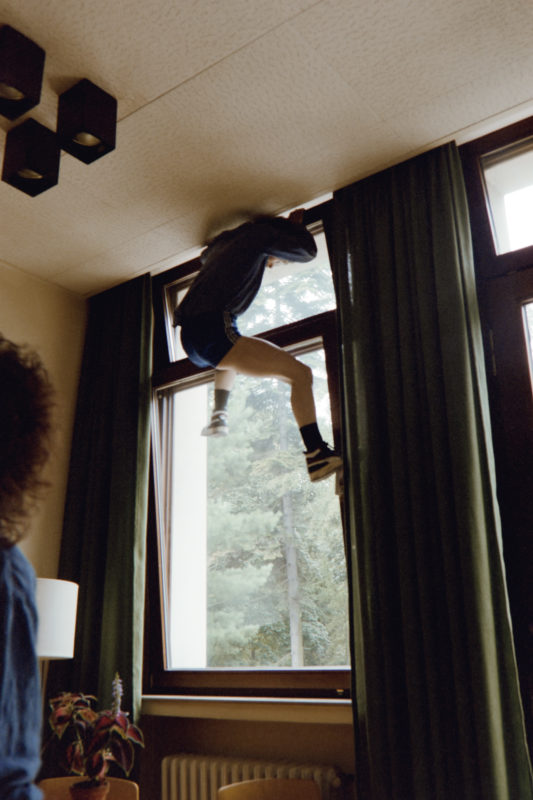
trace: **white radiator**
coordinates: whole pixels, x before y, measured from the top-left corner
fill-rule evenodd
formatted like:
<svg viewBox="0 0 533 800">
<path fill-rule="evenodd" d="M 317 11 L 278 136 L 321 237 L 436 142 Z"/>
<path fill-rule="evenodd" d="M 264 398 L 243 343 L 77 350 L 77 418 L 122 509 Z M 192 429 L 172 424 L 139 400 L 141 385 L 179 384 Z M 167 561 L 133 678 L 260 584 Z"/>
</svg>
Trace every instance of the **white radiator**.
<svg viewBox="0 0 533 800">
<path fill-rule="evenodd" d="M 166 756 L 162 762 L 162 800 L 216 800 L 217 789 L 221 786 L 231 783 L 256 778 L 270 778 L 274 777 L 312 779 L 320 786 L 322 800 L 337 800 L 342 797 L 341 788 L 342 784 L 340 772 L 333 767 L 285 762 L 272 762 L 253 759 L 244 759 L 203 755 L 182 754 Z"/>
</svg>

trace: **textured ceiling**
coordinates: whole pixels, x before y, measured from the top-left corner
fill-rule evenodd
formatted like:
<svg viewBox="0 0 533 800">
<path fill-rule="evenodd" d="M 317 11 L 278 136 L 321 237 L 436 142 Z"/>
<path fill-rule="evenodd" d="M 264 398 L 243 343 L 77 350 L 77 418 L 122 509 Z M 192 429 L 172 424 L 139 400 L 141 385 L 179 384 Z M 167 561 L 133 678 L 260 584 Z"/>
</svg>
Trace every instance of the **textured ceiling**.
<svg viewBox="0 0 533 800">
<path fill-rule="evenodd" d="M 55 130 L 58 94 L 85 76 L 118 98 L 117 150 L 88 166 L 63 153 L 58 185 L 33 199 L 0 182 L 0 261 L 85 296 L 150 270 L 155 272 L 191 257 L 211 227 L 242 209 L 278 212 L 305 202 L 452 137 L 462 141 L 533 114 L 533 4 L 526 0 L 178 0 L 0 0 L 0 19 L 30 37 L 46 50 L 45 75 L 41 104 L 27 115 Z M 15 124 L 0 117 L 1 147 L 7 130 Z"/>
</svg>

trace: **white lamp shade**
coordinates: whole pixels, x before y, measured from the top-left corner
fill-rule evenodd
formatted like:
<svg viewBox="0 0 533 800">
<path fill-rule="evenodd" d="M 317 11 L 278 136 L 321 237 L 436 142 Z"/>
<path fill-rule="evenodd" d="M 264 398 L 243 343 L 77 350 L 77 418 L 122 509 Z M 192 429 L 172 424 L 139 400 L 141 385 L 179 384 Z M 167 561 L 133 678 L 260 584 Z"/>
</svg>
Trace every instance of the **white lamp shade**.
<svg viewBox="0 0 533 800">
<path fill-rule="evenodd" d="M 78 584 L 69 581 L 53 579 L 37 578 L 36 593 L 36 601 L 39 620 L 37 642 L 36 648 L 38 657 L 44 659 L 53 659 L 72 658 L 74 653 L 74 645 L 78 591 Z"/>
</svg>

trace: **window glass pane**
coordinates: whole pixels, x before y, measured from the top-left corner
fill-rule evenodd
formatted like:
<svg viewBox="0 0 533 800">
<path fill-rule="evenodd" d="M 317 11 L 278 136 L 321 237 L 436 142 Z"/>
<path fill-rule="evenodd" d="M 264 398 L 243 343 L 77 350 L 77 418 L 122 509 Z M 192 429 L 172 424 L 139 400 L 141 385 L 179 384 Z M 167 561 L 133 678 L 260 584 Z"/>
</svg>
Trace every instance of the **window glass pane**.
<svg viewBox="0 0 533 800">
<path fill-rule="evenodd" d="M 533 302 L 527 302 L 523 307 L 524 324 L 526 341 L 532 386 L 533 388 Z"/>
<path fill-rule="evenodd" d="M 496 252 L 500 254 L 516 250 L 533 244 L 533 138 L 483 156 L 481 160 Z"/>
<path fill-rule="evenodd" d="M 336 305 L 331 272 L 324 233 L 319 232 L 314 235 L 318 251 L 317 256 L 313 261 L 305 263 L 276 264 L 272 269 L 266 269 L 261 288 L 252 305 L 239 319 L 238 324 L 239 330 L 246 335 L 253 335 L 303 319 L 322 312 L 334 309 Z M 165 287 L 165 300 L 168 338 L 171 360 L 178 360 L 186 357 L 180 342 L 180 328 L 172 328 L 172 320 L 173 310 L 184 297 L 193 278 L 189 278 L 184 281 L 172 283 Z"/>
<path fill-rule="evenodd" d="M 253 335 L 303 319 L 322 312 L 334 309 L 336 305 L 331 271 L 324 233 L 320 232 L 314 236 L 317 246 L 317 257 L 310 262 L 304 263 L 291 262 L 287 264 L 277 263 L 272 269 L 266 269 L 261 288 L 252 305 L 239 319 L 238 326 L 242 334 Z"/>
<path fill-rule="evenodd" d="M 170 361 L 175 361 L 183 359 L 187 357 L 180 340 L 180 327 L 174 328 L 172 324 L 174 310 L 184 298 L 190 285 L 195 277 L 190 276 L 182 281 L 177 281 L 167 285 L 164 289 L 164 299 L 166 332 L 169 350 Z"/>
<path fill-rule="evenodd" d="M 210 415 L 212 386 L 211 382 L 180 390 L 176 387 L 160 392 L 159 410 L 168 405 L 173 410 L 166 414 L 168 439 L 169 501 L 160 503 L 160 514 L 168 523 L 160 528 L 167 533 L 164 549 L 168 564 L 166 602 L 167 668 L 290 667 L 339 666 L 349 664 L 346 571 L 339 503 L 335 491 L 335 477 L 313 484 L 308 479 L 299 433 L 291 413 L 289 387 L 279 381 L 238 377 L 230 399 L 229 412 L 230 435 L 222 439 L 206 439 L 198 434 Z M 319 349 L 300 357 L 313 368 L 320 429 L 331 440 L 331 423 L 324 353 Z"/>
</svg>

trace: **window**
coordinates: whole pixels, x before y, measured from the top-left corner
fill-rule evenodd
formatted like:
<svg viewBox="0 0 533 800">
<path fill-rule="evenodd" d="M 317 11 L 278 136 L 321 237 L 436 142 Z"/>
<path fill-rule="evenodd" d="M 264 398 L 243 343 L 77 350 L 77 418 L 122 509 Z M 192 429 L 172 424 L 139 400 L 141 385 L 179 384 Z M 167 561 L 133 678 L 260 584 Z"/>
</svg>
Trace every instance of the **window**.
<svg viewBox="0 0 533 800">
<path fill-rule="evenodd" d="M 349 689 L 348 605 L 341 510 L 335 478 L 315 484 L 309 482 L 299 434 L 290 409 L 289 388 L 281 382 L 238 376 L 229 407 L 230 436 L 222 440 L 202 438 L 198 433 L 208 420 L 212 401 L 213 370 L 198 370 L 186 359 L 169 321 L 178 298 L 185 293 L 199 264 L 194 262 L 161 277 L 155 295 L 161 298 L 159 321 L 167 335 L 154 338 L 165 351 L 154 355 L 160 367 L 154 378 L 154 502 L 160 570 L 149 583 L 161 595 L 161 603 L 153 603 L 154 591 L 148 592 L 151 609 L 148 642 L 158 641 L 158 647 L 148 646 L 150 691 L 246 693 L 337 696 Z M 319 427 L 330 443 L 338 437 L 337 359 L 334 292 L 324 236 L 316 224 L 313 229 L 319 250 L 318 258 L 307 264 L 292 264 L 270 270 L 253 305 L 238 321 L 242 333 L 264 336 L 289 350 L 312 366 Z"/>
<path fill-rule="evenodd" d="M 484 280 L 512 271 L 530 267 L 533 262 L 533 242 L 530 205 L 533 182 L 533 122 L 531 118 L 467 143 L 460 148 L 467 191 L 472 228 L 476 270 L 478 277 Z"/>
<path fill-rule="evenodd" d="M 531 490 L 531 476 L 533 472 L 533 405 L 532 374 L 533 295 L 533 256 L 531 214 L 529 210 L 528 238 L 516 233 L 521 227 L 521 211 L 508 202 L 504 215 L 506 229 L 493 237 L 498 203 L 503 210 L 506 193 L 515 199 L 528 193 L 533 183 L 533 160 L 530 145 L 533 140 L 533 117 L 465 145 L 461 149 L 470 209 L 480 312 L 485 343 L 489 396 L 496 464 L 497 488 L 502 520 L 503 545 L 518 666 L 529 737 L 533 744 L 533 667 L 531 655 L 533 565 L 531 535 L 533 524 L 533 494 Z M 485 188 L 492 183 L 491 205 L 486 204 Z"/>
<path fill-rule="evenodd" d="M 483 155 L 480 160 L 486 191 L 486 198 L 490 212 L 495 249 L 498 254 L 510 252 L 533 244 L 533 137 Z"/>
</svg>

